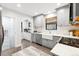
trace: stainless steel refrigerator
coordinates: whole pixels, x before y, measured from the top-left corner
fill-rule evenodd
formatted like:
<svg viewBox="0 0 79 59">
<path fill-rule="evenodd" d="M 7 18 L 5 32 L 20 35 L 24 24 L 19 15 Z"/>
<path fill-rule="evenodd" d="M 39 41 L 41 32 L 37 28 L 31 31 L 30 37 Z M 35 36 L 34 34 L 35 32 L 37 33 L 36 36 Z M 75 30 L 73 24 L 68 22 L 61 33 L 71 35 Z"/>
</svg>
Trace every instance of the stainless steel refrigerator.
<svg viewBox="0 0 79 59">
<path fill-rule="evenodd" d="M 2 24 L 2 20 L 1 11 L 0 12 L 0 54 L 1 56 L 2 46 L 4 39 L 4 32 Z"/>
</svg>

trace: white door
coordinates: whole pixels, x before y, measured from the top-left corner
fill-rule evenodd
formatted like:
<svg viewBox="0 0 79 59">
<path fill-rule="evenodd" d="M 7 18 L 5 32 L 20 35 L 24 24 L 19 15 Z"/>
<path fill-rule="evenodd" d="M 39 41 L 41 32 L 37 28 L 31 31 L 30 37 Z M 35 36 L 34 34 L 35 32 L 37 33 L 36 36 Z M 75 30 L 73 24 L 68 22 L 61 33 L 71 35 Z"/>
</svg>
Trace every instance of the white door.
<svg viewBox="0 0 79 59">
<path fill-rule="evenodd" d="M 5 16 L 6 17 L 2 17 L 2 22 L 4 30 L 4 40 L 2 48 L 2 50 L 4 50 L 14 47 L 14 33 L 13 22 L 13 18 Z"/>
</svg>

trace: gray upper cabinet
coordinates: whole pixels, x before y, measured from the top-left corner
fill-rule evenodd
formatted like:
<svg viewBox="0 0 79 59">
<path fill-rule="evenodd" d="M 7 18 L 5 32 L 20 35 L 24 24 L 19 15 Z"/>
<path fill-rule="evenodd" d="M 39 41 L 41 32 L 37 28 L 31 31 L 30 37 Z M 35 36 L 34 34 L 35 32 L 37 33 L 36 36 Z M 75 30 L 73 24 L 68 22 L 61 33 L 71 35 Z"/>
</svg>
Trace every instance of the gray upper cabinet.
<svg viewBox="0 0 79 59">
<path fill-rule="evenodd" d="M 56 8 L 57 14 L 57 25 L 60 26 L 64 26 L 69 25 L 69 5 L 61 7 L 57 9 Z"/>
<path fill-rule="evenodd" d="M 34 19 L 34 30 L 38 32 L 42 32 L 43 26 L 44 26 L 43 23 L 44 16 L 42 15 L 38 15 L 40 16 L 35 16 Z"/>
</svg>

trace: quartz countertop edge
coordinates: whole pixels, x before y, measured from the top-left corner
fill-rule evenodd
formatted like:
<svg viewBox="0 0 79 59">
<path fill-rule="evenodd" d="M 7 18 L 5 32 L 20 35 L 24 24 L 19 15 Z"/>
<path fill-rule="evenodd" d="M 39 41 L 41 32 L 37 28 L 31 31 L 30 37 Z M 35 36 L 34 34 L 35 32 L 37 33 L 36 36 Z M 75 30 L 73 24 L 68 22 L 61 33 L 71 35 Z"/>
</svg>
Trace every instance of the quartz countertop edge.
<svg viewBox="0 0 79 59">
<path fill-rule="evenodd" d="M 70 38 L 77 39 L 79 39 L 79 37 L 74 36 L 65 34 L 56 34 L 50 33 L 52 34 L 46 33 L 35 33 L 38 34 L 47 35 L 58 36 Z"/>
</svg>

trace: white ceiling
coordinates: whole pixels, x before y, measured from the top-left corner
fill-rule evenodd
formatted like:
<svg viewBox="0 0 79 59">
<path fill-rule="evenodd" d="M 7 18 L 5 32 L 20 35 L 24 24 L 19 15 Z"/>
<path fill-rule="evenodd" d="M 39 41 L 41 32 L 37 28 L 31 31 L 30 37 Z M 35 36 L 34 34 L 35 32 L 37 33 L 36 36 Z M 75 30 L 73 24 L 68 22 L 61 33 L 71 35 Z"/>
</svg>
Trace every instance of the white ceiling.
<svg viewBox="0 0 79 59">
<path fill-rule="evenodd" d="M 1 5 L 5 7 L 13 10 L 21 13 L 27 14 L 31 16 L 35 16 L 37 14 L 35 13 L 40 14 L 42 13 L 43 15 L 44 13 L 53 12 L 56 7 L 57 7 L 57 3 L 21 3 L 21 7 L 19 7 L 21 8 L 17 7 L 17 3 L 1 3 L 0 5 Z"/>
</svg>

